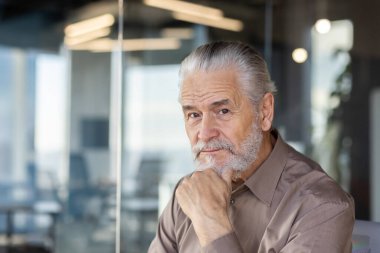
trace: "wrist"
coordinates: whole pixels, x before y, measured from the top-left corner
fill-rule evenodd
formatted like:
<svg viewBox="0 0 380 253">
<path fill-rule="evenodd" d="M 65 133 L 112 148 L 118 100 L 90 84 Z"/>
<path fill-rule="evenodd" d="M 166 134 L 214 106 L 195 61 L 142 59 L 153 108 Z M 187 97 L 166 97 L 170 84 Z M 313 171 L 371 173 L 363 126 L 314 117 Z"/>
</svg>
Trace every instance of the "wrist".
<svg viewBox="0 0 380 253">
<path fill-rule="evenodd" d="M 226 216 L 216 219 L 212 217 L 213 218 L 203 217 L 197 221 L 193 221 L 193 226 L 198 238 L 201 245 L 203 247 L 215 240 L 223 236 L 232 232 L 233 228 L 229 220 L 228 216 Z"/>
</svg>

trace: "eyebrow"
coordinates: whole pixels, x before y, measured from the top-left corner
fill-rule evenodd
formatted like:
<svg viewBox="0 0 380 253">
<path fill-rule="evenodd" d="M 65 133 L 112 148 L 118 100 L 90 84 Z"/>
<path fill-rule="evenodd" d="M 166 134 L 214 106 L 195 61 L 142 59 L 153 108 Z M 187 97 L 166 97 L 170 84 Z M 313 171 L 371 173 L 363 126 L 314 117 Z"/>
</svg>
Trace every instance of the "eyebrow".
<svg viewBox="0 0 380 253">
<path fill-rule="evenodd" d="M 228 99 L 221 99 L 223 100 L 216 101 L 212 103 L 210 107 L 216 107 L 229 104 L 230 100 Z"/>
<path fill-rule="evenodd" d="M 218 107 L 224 105 L 226 105 L 230 103 L 230 100 L 228 99 L 221 99 L 223 100 L 216 101 L 210 104 L 209 108 L 213 108 Z M 196 107 L 191 105 L 183 105 L 182 108 L 183 111 L 187 111 L 196 109 Z"/>
</svg>

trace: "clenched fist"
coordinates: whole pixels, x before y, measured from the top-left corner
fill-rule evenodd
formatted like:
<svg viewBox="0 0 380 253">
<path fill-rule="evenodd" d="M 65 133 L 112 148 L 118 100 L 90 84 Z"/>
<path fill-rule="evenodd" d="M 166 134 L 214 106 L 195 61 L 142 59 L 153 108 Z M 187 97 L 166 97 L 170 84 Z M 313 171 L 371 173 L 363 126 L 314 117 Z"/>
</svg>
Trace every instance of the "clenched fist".
<svg viewBox="0 0 380 253">
<path fill-rule="evenodd" d="M 231 182 L 233 171 L 229 169 L 220 176 L 212 169 L 207 169 L 203 171 L 196 171 L 191 176 L 184 179 L 178 187 L 176 191 L 176 198 L 183 211 L 191 220 L 195 231 L 202 247 L 216 239 L 231 232 L 232 228 L 228 214 L 228 209 L 231 193 Z"/>
</svg>

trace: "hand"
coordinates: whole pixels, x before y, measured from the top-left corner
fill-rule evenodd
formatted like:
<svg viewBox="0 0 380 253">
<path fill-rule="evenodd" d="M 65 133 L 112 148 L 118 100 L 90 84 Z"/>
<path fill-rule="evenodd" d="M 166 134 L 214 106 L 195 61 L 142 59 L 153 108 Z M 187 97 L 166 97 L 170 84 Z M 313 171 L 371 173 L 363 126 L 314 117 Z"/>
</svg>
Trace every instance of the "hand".
<svg viewBox="0 0 380 253">
<path fill-rule="evenodd" d="M 232 170 L 228 170 L 220 176 L 212 169 L 207 169 L 203 171 L 196 171 L 189 177 L 184 179 L 178 187 L 176 191 L 176 198 L 183 211 L 191 220 L 198 238 L 200 242 L 201 246 L 205 246 L 212 241 L 232 231 L 232 226 L 229 220 L 228 209 L 231 193 L 231 181 L 233 172 Z"/>
</svg>

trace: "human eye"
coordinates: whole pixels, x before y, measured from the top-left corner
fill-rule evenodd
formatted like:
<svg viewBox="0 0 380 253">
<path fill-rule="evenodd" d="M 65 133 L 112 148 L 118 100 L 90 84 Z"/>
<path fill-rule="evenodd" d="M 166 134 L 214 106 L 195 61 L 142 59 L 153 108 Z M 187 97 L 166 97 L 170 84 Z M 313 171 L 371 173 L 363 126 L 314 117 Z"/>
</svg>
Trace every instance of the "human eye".
<svg viewBox="0 0 380 253">
<path fill-rule="evenodd" d="M 230 110 L 226 108 L 222 108 L 224 109 L 219 110 L 219 114 L 222 115 L 224 115 L 230 113 Z"/>
<path fill-rule="evenodd" d="M 190 119 L 196 119 L 196 118 L 200 117 L 200 114 L 196 112 L 190 112 L 188 113 L 187 114 L 187 118 Z"/>
</svg>

